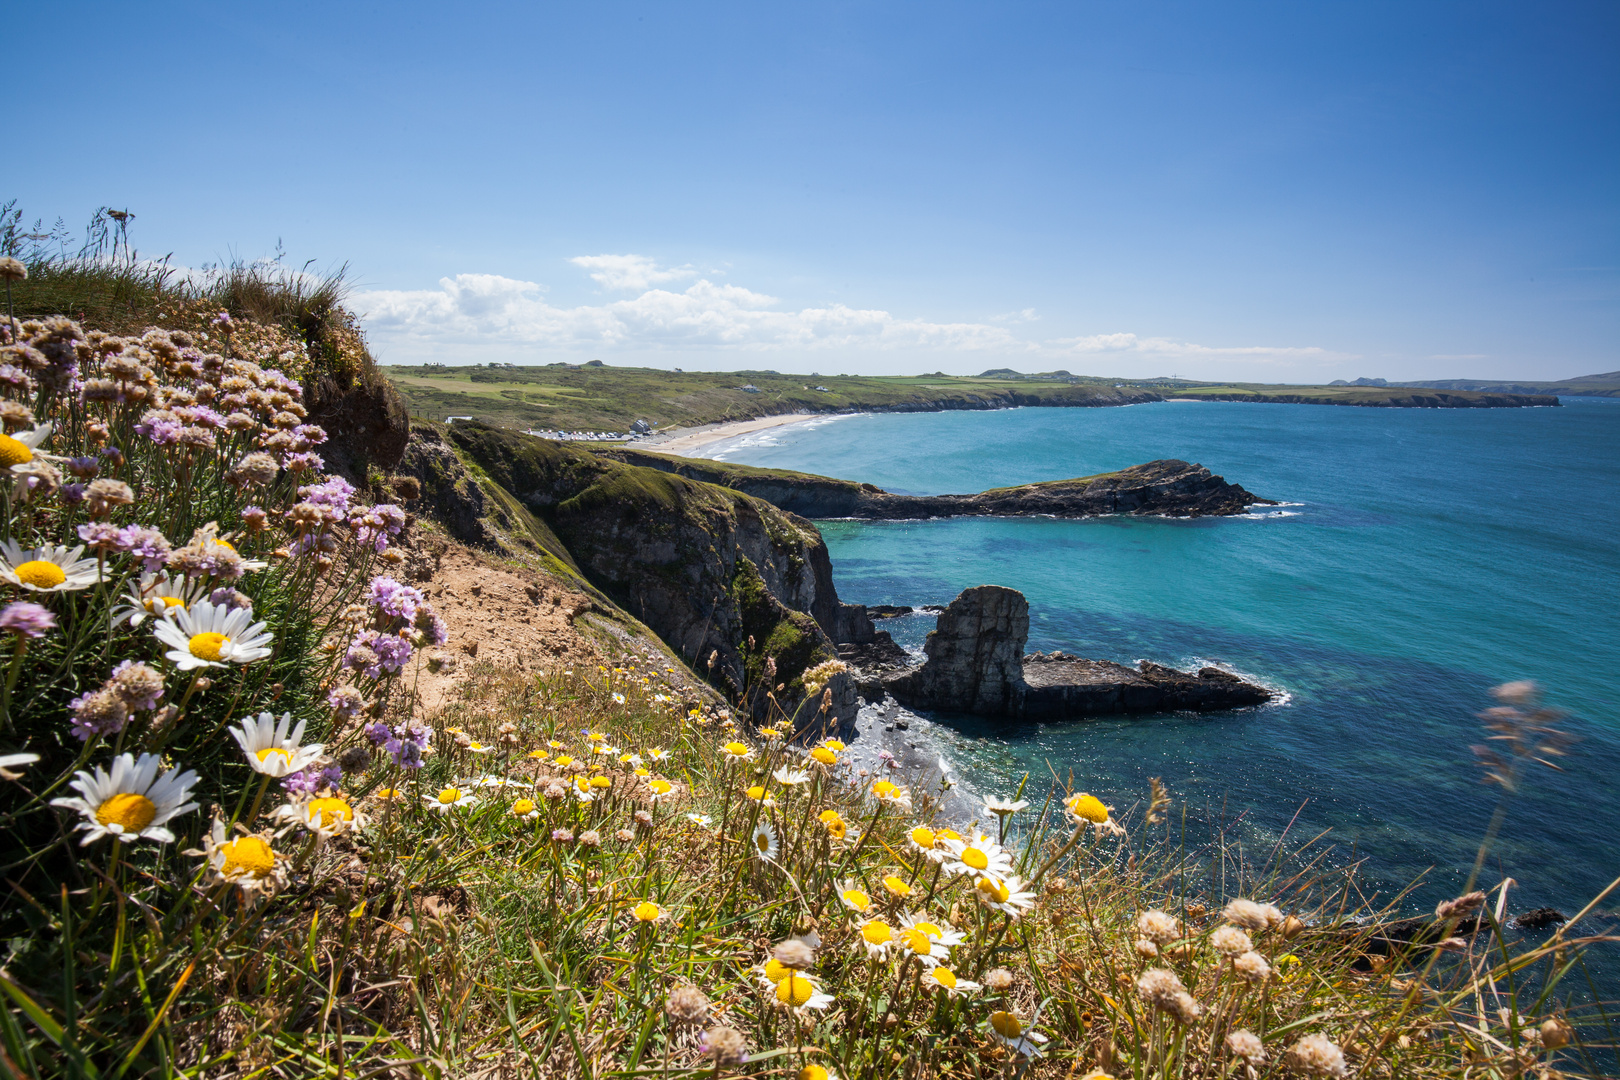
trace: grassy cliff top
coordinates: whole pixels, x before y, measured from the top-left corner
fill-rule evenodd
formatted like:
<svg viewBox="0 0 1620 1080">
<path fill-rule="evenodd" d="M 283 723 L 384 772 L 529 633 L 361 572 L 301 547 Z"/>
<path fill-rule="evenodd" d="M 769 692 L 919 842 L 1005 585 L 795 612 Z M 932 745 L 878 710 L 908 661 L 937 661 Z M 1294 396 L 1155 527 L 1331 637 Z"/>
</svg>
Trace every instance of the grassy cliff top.
<svg viewBox="0 0 1620 1080">
<path fill-rule="evenodd" d="M 581 365 L 515 366 L 390 366 L 384 370 L 416 416 L 441 421 L 450 416 L 470 416 L 496 426 L 528 429 L 607 432 L 626 431 L 639 419 L 656 428 L 687 427 L 791 413 L 891 410 L 927 411 L 1019 405 L 1111 405 L 1178 397 L 1352 405 L 1401 405 L 1424 392 L 1407 387 L 1298 386 L 1277 384 L 1213 384 L 1174 379 L 1122 379 L 1054 373 L 1024 376 L 1001 369 L 976 375 L 850 376 L 781 374 L 773 371 L 689 372 L 592 364 Z M 1453 404 L 1482 404 L 1485 394 L 1450 388 L 1444 392 Z"/>
</svg>

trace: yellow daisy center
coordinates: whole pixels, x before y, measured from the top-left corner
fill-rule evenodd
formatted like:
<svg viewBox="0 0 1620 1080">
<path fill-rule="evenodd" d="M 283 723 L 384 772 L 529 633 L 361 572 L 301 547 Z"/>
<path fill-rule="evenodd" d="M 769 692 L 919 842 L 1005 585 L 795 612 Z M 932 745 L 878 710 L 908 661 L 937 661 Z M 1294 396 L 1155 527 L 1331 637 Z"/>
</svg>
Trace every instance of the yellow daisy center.
<svg viewBox="0 0 1620 1080">
<path fill-rule="evenodd" d="M 721 749 L 729 755 L 739 757 L 745 756 L 749 749 L 745 744 L 734 741 L 726 743 Z"/>
<path fill-rule="evenodd" d="M 804 975 L 790 974 L 777 983 L 776 996 L 780 1002 L 797 1006 L 801 1006 L 808 1002 L 814 992 L 814 986 Z"/>
<path fill-rule="evenodd" d="M 856 910 L 865 911 L 871 906 L 871 897 L 863 891 L 855 889 L 842 891 L 841 896 L 845 903 Z"/>
<path fill-rule="evenodd" d="M 830 1080 L 831 1075 L 827 1069 L 821 1066 L 811 1064 L 801 1069 L 798 1075 L 798 1080 Z"/>
<path fill-rule="evenodd" d="M 919 955 L 928 955 L 932 949 L 932 942 L 927 934 L 913 927 L 902 932 L 901 939 L 906 948 Z"/>
<path fill-rule="evenodd" d="M 543 760 L 550 756 L 546 751 L 540 750 L 529 751 L 528 756 L 532 759 Z"/>
<path fill-rule="evenodd" d="M 992 1013 L 990 1020 L 991 1025 L 997 1033 L 1008 1039 L 1017 1039 L 1022 1033 L 1022 1024 L 1011 1012 L 997 1011 Z"/>
<path fill-rule="evenodd" d="M 840 740 L 834 739 L 824 740 L 823 746 L 832 751 L 836 752 L 846 750 L 846 744 Z"/>
<path fill-rule="evenodd" d="M 602 733 L 594 733 L 594 732 L 587 735 L 588 741 L 595 742 L 601 742 L 606 736 Z"/>
<path fill-rule="evenodd" d="M 17 566 L 14 571 L 19 580 L 25 584 L 41 589 L 49 589 L 63 584 L 66 579 L 65 573 L 59 565 L 53 562 L 42 560 L 33 560 Z"/>
<path fill-rule="evenodd" d="M 437 798 L 439 803 L 447 805 L 457 802 L 461 796 L 459 789 L 452 787 L 447 787 L 439 792 Z"/>
<path fill-rule="evenodd" d="M 8 467 L 28 463 L 34 458 L 32 449 L 20 441 L 8 435 L 0 434 L 0 466 Z"/>
<path fill-rule="evenodd" d="M 269 747 L 256 751 L 256 757 L 261 763 L 267 761 L 271 755 L 278 755 L 285 761 L 290 758 L 290 754 L 285 748 L 279 747 Z"/>
<path fill-rule="evenodd" d="M 868 944 L 876 946 L 886 944 L 894 938 L 891 928 L 885 923 L 880 921 L 870 921 L 863 926 L 861 932 L 863 938 Z"/>
<path fill-rule="evenodd" d="M 985 894 L 997 903 L 1006 903 L 1010 897 L 1010 888 L 1003 883 L 998 882 L 988 877 L 981 877 L 977 883 L 977 889 Z"/>
<path fill-rule="evenodd" d="M 892 797 L 897 793 L 898 789 L 896 785 L 888 781 L 878 781 L 872 788 L 873 794 L 881 798 L 887 798 Z"/>
<path fill-rule="evenodd" d="M 191 637 L 187 646 L 192 655 L 207 661 L 220 662 L 224 657 L 224 647 L 229 644 L 231 639 L 226 635 L 215 632 L 204 632 Z"/>
<path fill-rule="evenodd" d="M 954 989 L 957 984 L 957 977 L 950 971 L 942 967 L 936 967 L 933 971 L 933 977 L 937 983 L 949 989 Z"/>
<path fill-rule="evenodd" d="M 914 924 L 914 928 L 926 934 L 937 937 L 943 934 L 942 929 L 935 924 L 927 921 L 920 921 Z"/>
<path fill-rule="evenodd" d="M 523 798 L 515 801 L 512 808 L 512 813 L 521 816 L 530 814 L 536 809 L 535 804 L 531 799 Z"/>
<path fill-rule="evenodd" d="M 379 799 L 387 800 L 399 798 L 402 794 L 399 789 L 387 787 L 383 787 L 378 789 L 374 792 L 374 796 Z"/>
<path fill-rule="evenodd" d="M 910 886 L 898 877 L 891 875 L 883 878 L 883 883 L 886 889 L 897 896 L 905 896 L 910 894 L 911 890 Z"/>
<path fill-rule="evenodd" d="M 763 799 L 765 790 L 763 786 L 756 785 L 747 789 L 745 793 L 750 800 L 759 801 Z"/>
<path fill-rule="evenodd" d="M 672 790 L 672 786 L 669 782 L 662 780 L 654 780 L 649 785 L 649 790 L 656 794 L 661 795 L 667 794 Z"/>
<path fill-rule="evenodd" d="M 606 789 L 611 787 L 612 782 L 609 777 L 599 775 L 591 778 L 589 782 L 590 787 L 597 789 Z"/>
<path fill-rule="evenodd" d="M 815 760 L 826 765 L 834 765 L 837 761 L 836 754 L 832 751 L 823 747 L 818 747 L 811 751 L 811 757 Z"/>
<path fill-rule="evenodd" d="M 759 851 L 766 852 L 770 849 L 772 839 L 769 833 L 761 831 L 755 834 L 755 844 Z"/>
<path fill-rule="evenodd" d="M 221 871 L 231 876 L 243 875 L 257 878 L 265 876 L 274 870 L 275 858 L 273 851 L 263 839 L 255 836 L 244 836 L 220 846 L 220 851 L 223 857 Z"/>
<path fill-rule="evenodd" d="M 663 912 L 658 905 L 649 901 L 643 901 L 634 908 L 633 915 L 639 921 L 649 923 L 658 919 Z"/>
<path fill-rule="evenodd" d="M 218 545 L 234 552 L 236 551 L 234 545 L 223 539 L 215 538 L 214 542 Z"/>
<path fill-rule="evenodd" d="M 765 962 L 763 970 L 765 975 L 773 984 L 781 981 L 791 976 L 792 970 L 773 957 Z"/>
<path fill-rule="evenodd" d="M 941 840 L 959 840 L 963 839 L 960 834 L 949 828 L 936 831 L 936 839 Z"/>
<path fill-rule="evenodd" d="M 567 767 L 573 763 L 573 759 L 567 755 L 559 755 L 554 761 L 554 765 L 561 767 Z"/>
<path fill-rule="evenodd" d="M 160 596 L 149 598 L 143 602 L 145 608 L 149 613 L 156 614 L 163 610 L 176 607 L 185 608 L 184 602 L 180 597 Z"/>
<path fill-rule="evenodd" d="M 651 775 L 649 770 L 643 767 L 639 767 L 634 770 L 635 776 L 644 778 Z"/>
<path fill-rule="evenodd" d="M 352 822 L 354 817 L 353 809 L 344 799 L 332 797 L 313 799 L 307 806 L 308 821 L 322 827 L 330 827 L 342 822 Z"/>
<path fill-rule="evenodd" d="M 961 856 L 961 861 L 970 868 L 977 870 L 984 870 L 989 866 L 989 860 L 987 854 L 983 851 L 974 847 L 968 847 L 963 849 Z"/>
<path fill-rule="evenodd" d="M 1107 808 L 1097 797 L 1084 793 L 1071 797 L 1068 803 L 1069 810 L 1075 816 L 1097 824 L 1106 823 L 1110 815 Z"/>
<path fill-rule="evenodd" d="M 911 830 L 910 837 L 913 843 L 922 848 L 931 848 L 936 840 L 935 833 L 927 827 L 918 827 Z"/>
<path fill-rule="evenodd" d="M 101 803 L 96 812 L 97 821 L 103 826 L 118 825 L 126 834 L 138 834 L 150 825 L 156 816 L 156 805 L 142 794 L 125 792 L 116 794 Z"/>
</svg>

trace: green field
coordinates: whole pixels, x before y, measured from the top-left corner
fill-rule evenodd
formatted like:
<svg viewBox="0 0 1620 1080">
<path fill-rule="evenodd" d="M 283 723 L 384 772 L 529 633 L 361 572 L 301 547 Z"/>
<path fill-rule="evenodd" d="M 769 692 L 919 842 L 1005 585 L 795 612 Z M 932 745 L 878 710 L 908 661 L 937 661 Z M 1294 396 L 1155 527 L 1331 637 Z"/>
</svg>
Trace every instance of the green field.
<svg viewBox="0 0 1620 1080">
<path fill-rule="evenodd" d="M 781 374 L 773 371 L 689 372 L 591 364 L 587 365 L 424 367 L 393 366 L 384 369 L 416 416 L 442 422 L 449 416 L 470 416 L 499 427 L 623 433 L 639 418 L 658 428 L 687 427 L 790 413 L 880 410 L 931 411 L 1036 405 L 1093 406 L 1182 398 L 1370 406 L 1459 405 L 1485 404 L 1488 396 L 1460 389 L 1430 390 L 1403 387 L 1298 386 L 1273 384 L 1214 384 L 1175 379 L 1128 380 L 1057 373 L 1029 376 L 989 371 L 979 376 L 834 376 Z"/>
</svg>

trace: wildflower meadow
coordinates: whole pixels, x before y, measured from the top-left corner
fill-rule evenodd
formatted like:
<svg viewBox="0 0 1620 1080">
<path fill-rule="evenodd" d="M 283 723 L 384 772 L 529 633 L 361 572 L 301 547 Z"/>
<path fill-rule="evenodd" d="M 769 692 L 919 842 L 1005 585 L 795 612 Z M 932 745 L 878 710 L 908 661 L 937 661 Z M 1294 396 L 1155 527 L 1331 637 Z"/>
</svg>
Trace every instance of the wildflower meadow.
<svg viewBox="0 0 1620 1080">
<path fill-rule="evenodd" d="M 1350 870 L 1332 870 L 1314 839 L 1285 840 L 1259 861 L 1218 842 L 1190 842 L 1176 797 L 1158 784 L 1124 808 L 1047 777 L 976 802 L 965 820 L 941 815 L 943 784 L 857 768 L 834 731 L 754 723 L 716 698 L 694 701 L 669 690 L 670 662 L 630 654 L 612 663 L 515 669 L 470 662 L 450 704 L 428 711 L 416 691 L 452 630 L 401 570 L 412 521 L 381 482 L 361 486 L 325 471 L 326 432 L 306 421 L 300 347 L 220 310 L 199 327 L 110 334 L 62 316 L 6 320 L 0 356 L 1 635 L 8 650 L 0 709 L 1 1065 L 28 1077 L 938 1077 L 1497 1077 L 1601 1075 L 1607 1022 L 1577 984 L 1590 940 L 1559 930 L 1522 938 L 1504 926 L 1508 884 L 1442 904 L 1427 935 L 1370 946 L 1399 897 L 1370 907 Z M 1489 718 L 1497 737 L 1490 767 L 1504 797 L 1562 743 L 1531 687 L 1506 686 Z M 0 276 L 20 283 L 31 268 L 7 257 Z"/>
</svg>

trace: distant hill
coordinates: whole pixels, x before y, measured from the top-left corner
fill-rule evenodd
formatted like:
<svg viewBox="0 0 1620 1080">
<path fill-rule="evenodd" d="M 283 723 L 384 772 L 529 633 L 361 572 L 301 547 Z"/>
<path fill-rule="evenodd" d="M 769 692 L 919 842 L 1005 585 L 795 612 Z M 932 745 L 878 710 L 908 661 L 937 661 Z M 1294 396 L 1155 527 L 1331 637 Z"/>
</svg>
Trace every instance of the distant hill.
<svg viewBox="0 0 1620 1080">
<path fill-rule="evenodd" d="M 1388 386 L 1431 388 L 1435 389 L 1516 394 L 1551 394 L 1568 396 L 1620 397 L 1620 371 L 1588 375 L 1558 381 L 1499 381 L 1471 379 L 1437 380 L 1392 383 Z"/>
</svg>

